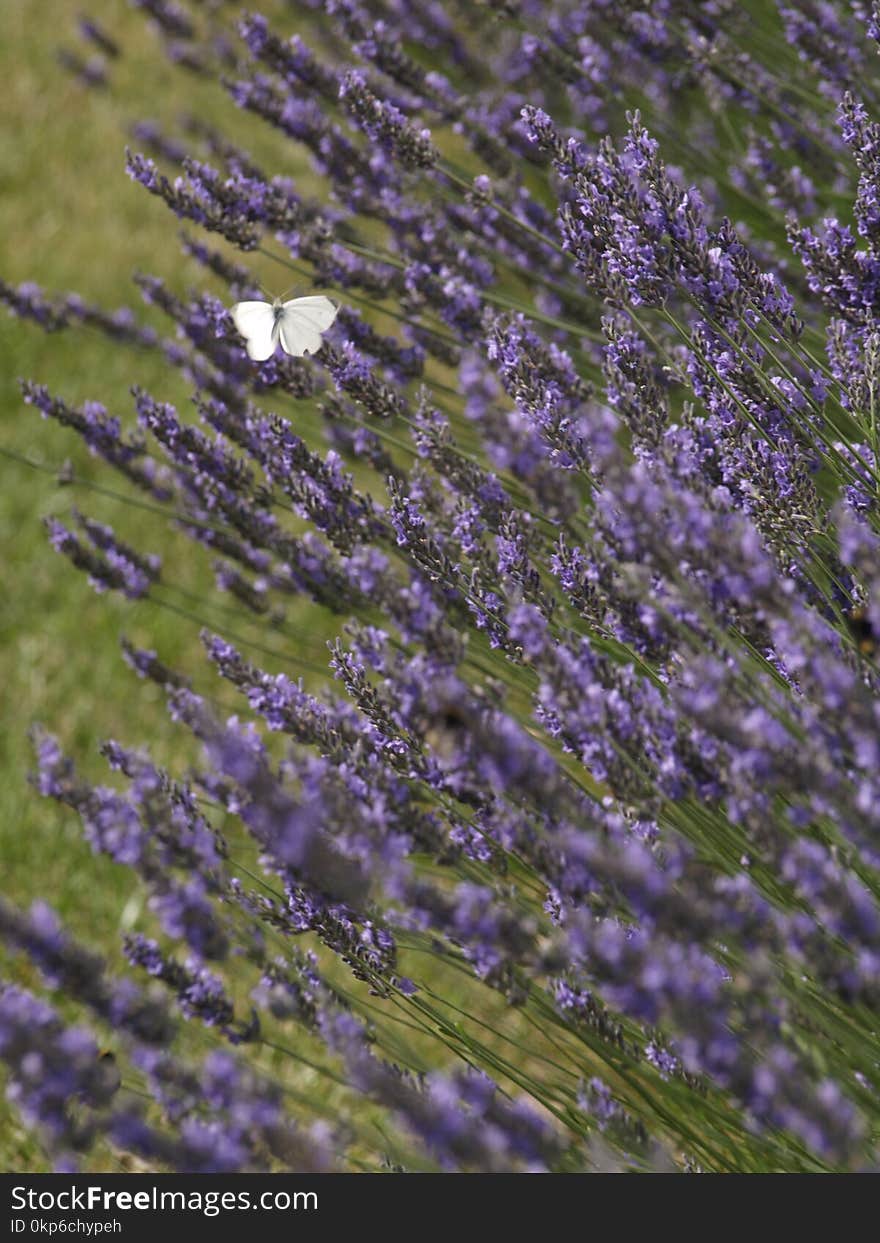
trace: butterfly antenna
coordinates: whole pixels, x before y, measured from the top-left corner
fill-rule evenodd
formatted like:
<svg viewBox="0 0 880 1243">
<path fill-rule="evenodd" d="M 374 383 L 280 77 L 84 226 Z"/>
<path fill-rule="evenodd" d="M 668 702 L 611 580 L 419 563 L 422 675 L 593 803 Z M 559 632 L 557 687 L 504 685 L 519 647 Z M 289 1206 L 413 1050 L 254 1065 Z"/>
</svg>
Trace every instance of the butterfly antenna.
<svg viewBox="0 0 880 1243">
<path fill-rule="evenodd" d="M 271 294 L 261 282 L 257 282 L 258 286 L 270 302 L 274 300 L 274 295 Z"/>
</svg>

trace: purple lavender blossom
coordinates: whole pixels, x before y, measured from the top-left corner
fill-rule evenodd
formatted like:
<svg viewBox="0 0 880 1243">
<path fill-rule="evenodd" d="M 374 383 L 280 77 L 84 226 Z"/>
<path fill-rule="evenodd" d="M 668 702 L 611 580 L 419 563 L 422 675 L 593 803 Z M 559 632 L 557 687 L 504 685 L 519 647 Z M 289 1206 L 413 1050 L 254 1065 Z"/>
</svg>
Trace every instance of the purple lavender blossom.
<svg viewBox="0 0 880 1243">
<path fill-rule="evenodd" d="M 373 92 L 363 74 L 353 70 L 340 82 L 339 97 L 345 108 L 373 141 L 381 145 L 407 168 L 418 169 L 430 168 L 437 162 L 438 154 L 432 142 L 428 128 L 415 129 L 396 105 L 380 98 Z"/>
</svg>

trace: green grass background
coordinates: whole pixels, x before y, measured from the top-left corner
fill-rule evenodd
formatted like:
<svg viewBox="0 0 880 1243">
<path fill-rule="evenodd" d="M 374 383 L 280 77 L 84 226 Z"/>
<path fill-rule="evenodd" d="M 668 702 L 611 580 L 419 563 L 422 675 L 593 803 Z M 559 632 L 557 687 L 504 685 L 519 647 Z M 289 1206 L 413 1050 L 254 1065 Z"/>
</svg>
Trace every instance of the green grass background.
<svg viewBox="0 0 880 1243">
<path fill-rule="evenodd" d="M 37 795 L 26 782 L 33 761 L 27 729 L 38 720 L 56 732 L 89 775 L 103 780 L 108 772 L 97 747 L 108 736 L 135 745 L 147 739 L 160 761 L 180 747 L 180 735 L 168 720 L 157 688 L 138 681 L 120 658 L 119 637 L 124 633 L 175 663 L 198 646 L 196 626 L 153 606 L 95 594 L 81 575 L 48 547 L 41 520 L 47 514 L 64 515 L 73 506 L 108 522 L 145 550 L 169 546 L 168 526 L 79 487 L 61 488 L 52 477 L 0 456 L 0 889 L 20 904 L 44 897 L 83 940 L 117 957 L 121 931 L 137 922 L 142 912 L 140 890 L 132 873 L 90 853 L 76 817 Z M 141 306 L 133 271 L 162 274 L 176 291 L 211 285 L 201 267 L 183 257 L 176 242 L 176 223 L 164 206 L 127 178 L 123 169 L 127 122 L 137 118 L 172 118 L 183 109 L 218 118 L 233 136 L 243 121 L 221 89 L 169 65 L 143 19 L 118 0 L 90 0 L 85 9 L 125 43 L 125 56 L 109 66 L 112 90 L 87 90 L 56 64 L 61 45 L 90 56 L 75 27 L 78 7 L 65 0 L 3 0 L 0 67 L 0 277 L 11 284 L 32 279 L 51 293 L 73 291 L 104 307 Z M 71 403 L 94 397 L 131 421 L 133 382 L 186 409 L 186 389 L 157 355 L 112 345 L 96 331 L 75 328 L 48 336 L 32 323 L 17 321 L 0 306 L 0 447 L 55 466 L 69 459 L 79 474 L 124 491 L 127 486 L 85 453 L 75 434 L 43 421 L 20 397 L 18 377 L 34 378 Z M 0 1170 L 45 1169 L 43 1156 L 0 1100 Z M 169 576 L 190 590 L 208 582 L 205 558 L 194 557 L 191 544 L 172 539 Z M 20 959 L 0 959 L 2 973 L 24 983 L 35 982 L 34 973 Z M 168 323 L 144 310 L 143 318 L 168 332 Z"/>
</svg>

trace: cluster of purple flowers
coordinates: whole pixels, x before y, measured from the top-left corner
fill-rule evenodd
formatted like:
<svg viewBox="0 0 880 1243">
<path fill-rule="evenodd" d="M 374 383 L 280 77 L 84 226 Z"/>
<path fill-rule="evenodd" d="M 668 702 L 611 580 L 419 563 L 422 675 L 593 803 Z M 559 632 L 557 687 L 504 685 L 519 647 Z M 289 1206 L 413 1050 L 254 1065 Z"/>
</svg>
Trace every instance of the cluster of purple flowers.
<svg viewBox="0 0 880 1243">
<path fill-rule="evenodd" d="M 133 671 L 159 686 L 199 760 L 187 774 L 165 772 L 145 750 L 109 741 L 104 754 L 124 786 L 86 783 L 49 733 L 36 735 L 39 791 L 77 812 L 92 848 L 138 873 L 151 923 L 124 943 L 132 978 L 112 979 L 102 961 L 70 940 L 47 909 L 0 906 L 0 936 L 116 1040 L 120 1075 L 109 1074 L 94 1037 L 12 983 L 0 996 L 0 1050 L 16 1105 L 65 1169 L 100 1138 L 170 1169 L 641 1170 L 812 1171 L 877 1169 L 880 1132 L 880 441 L 880 65 L 872 48 L 880 18 L 861 3 L 768 4 L 761 28 L 727 0 L 479 5 L 380 0 L 307 0 L 259 14 L 138 0 L 174 62 L 215 78 L 279 151 L 278 176 L 206 121 L 136 127 L 127 173 L 204 236 L 181 242 L 222 296 L 138 277 L 142 298 L 170 321 L 166 338 L 135 317 L 0 282 L 0 301 L 51 332 L 89 324 L 117 342 L 156 351 L 191 385 L 197 420 L 150 393 L 133 389 L 135 421 L 25 383 L 24 400 L 65 427 L 213 557 L 217 589 L 266 630 L 267 647 L 212 623 L 201 634 L 210 666 L 239 697 L 231 717 L 202 668 L 171 670 L 158 653 L 125 646 Z M 259 287 L 247 259 L 297 273 L 343 305 L 315 358 L 250 362 L 227 308 Z M 50 541 L 101 589 L 163 600 L 159 558 L 76 513 L 77 532 L 52 519 Z M 286 621 L 293 600 L 336 626 L 330 653 Z M 201 1063 L 170 1050 L 173 1025 L 200 1031 Z M 124 54 L 109 34 L 88 30 L 107 55 Z M 145 1113 L 128 1088 L 154 1097 Z"/>
</svg>

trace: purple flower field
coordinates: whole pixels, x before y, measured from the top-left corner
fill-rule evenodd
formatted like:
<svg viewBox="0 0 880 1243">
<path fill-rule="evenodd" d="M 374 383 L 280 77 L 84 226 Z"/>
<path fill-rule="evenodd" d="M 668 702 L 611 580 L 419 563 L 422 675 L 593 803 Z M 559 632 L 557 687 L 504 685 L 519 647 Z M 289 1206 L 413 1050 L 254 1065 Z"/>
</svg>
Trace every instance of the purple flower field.
<svg viewBox="0 0 880 1243">
<path fill-rule="evenodd" d="M 210 571 L 227 630 L 205 625 L 199 659 L 176 665 L 160 648 L 123 643 L 130 697 L 159 687 L 180 740 L 180 765 L 164 768 L 143 735 L 105 741 L 106 784 L 94 785 L 45 723 L 33 728 L 33 793 L 69 808 L 91 848 L 133 872 L 149 915 L 124 937 L 125 972 L 67 931 L 48 900 L 28 906 L 0 895 L 0 941 L 34 986 L 0 979 L 0 1080 L 52 1169 L 95 1168 L 109 1151 L 155 1171 L 858 1172 L 880 1168 L 880 6 L 866 1 L 574 0 L 265 0 L 259 13 L 232 0 L 132 0 L 162 72 L 216 81 L 224 107 L 171 128 L 132 115 L 118 162 L 167 225 L 166 273 L 183 253 L 205 273 L 203 289 L 138 271 L 129 308 L 107 310 L 69 292 L 0 280 L 0 302 L 39 333 L 103 333 L 107 350 L 154 354 L 191 402 L 133 384 L 127 409 L 72 398 L 37 375 L 22 379 L 23 418 L 43 417 L 47 448 L 84 441 L 121 510 L 154 510 Z M 96 591 L 149 600 L 167 584 L 167 549 L 96 520 L 84 487 L 69 517 L 45 522 L 63 576 L 82 570 Z M 253 361 L 230 311 L 269 294 L 327 295 L 340 309 L 318 350 Z M 115 29 L 84 17 L 62 64 L 90 91 L 111 92 L 126 45 Z M 227 117 L 250 125 L 260 158 L 223 130 Z"/>
</svg>

